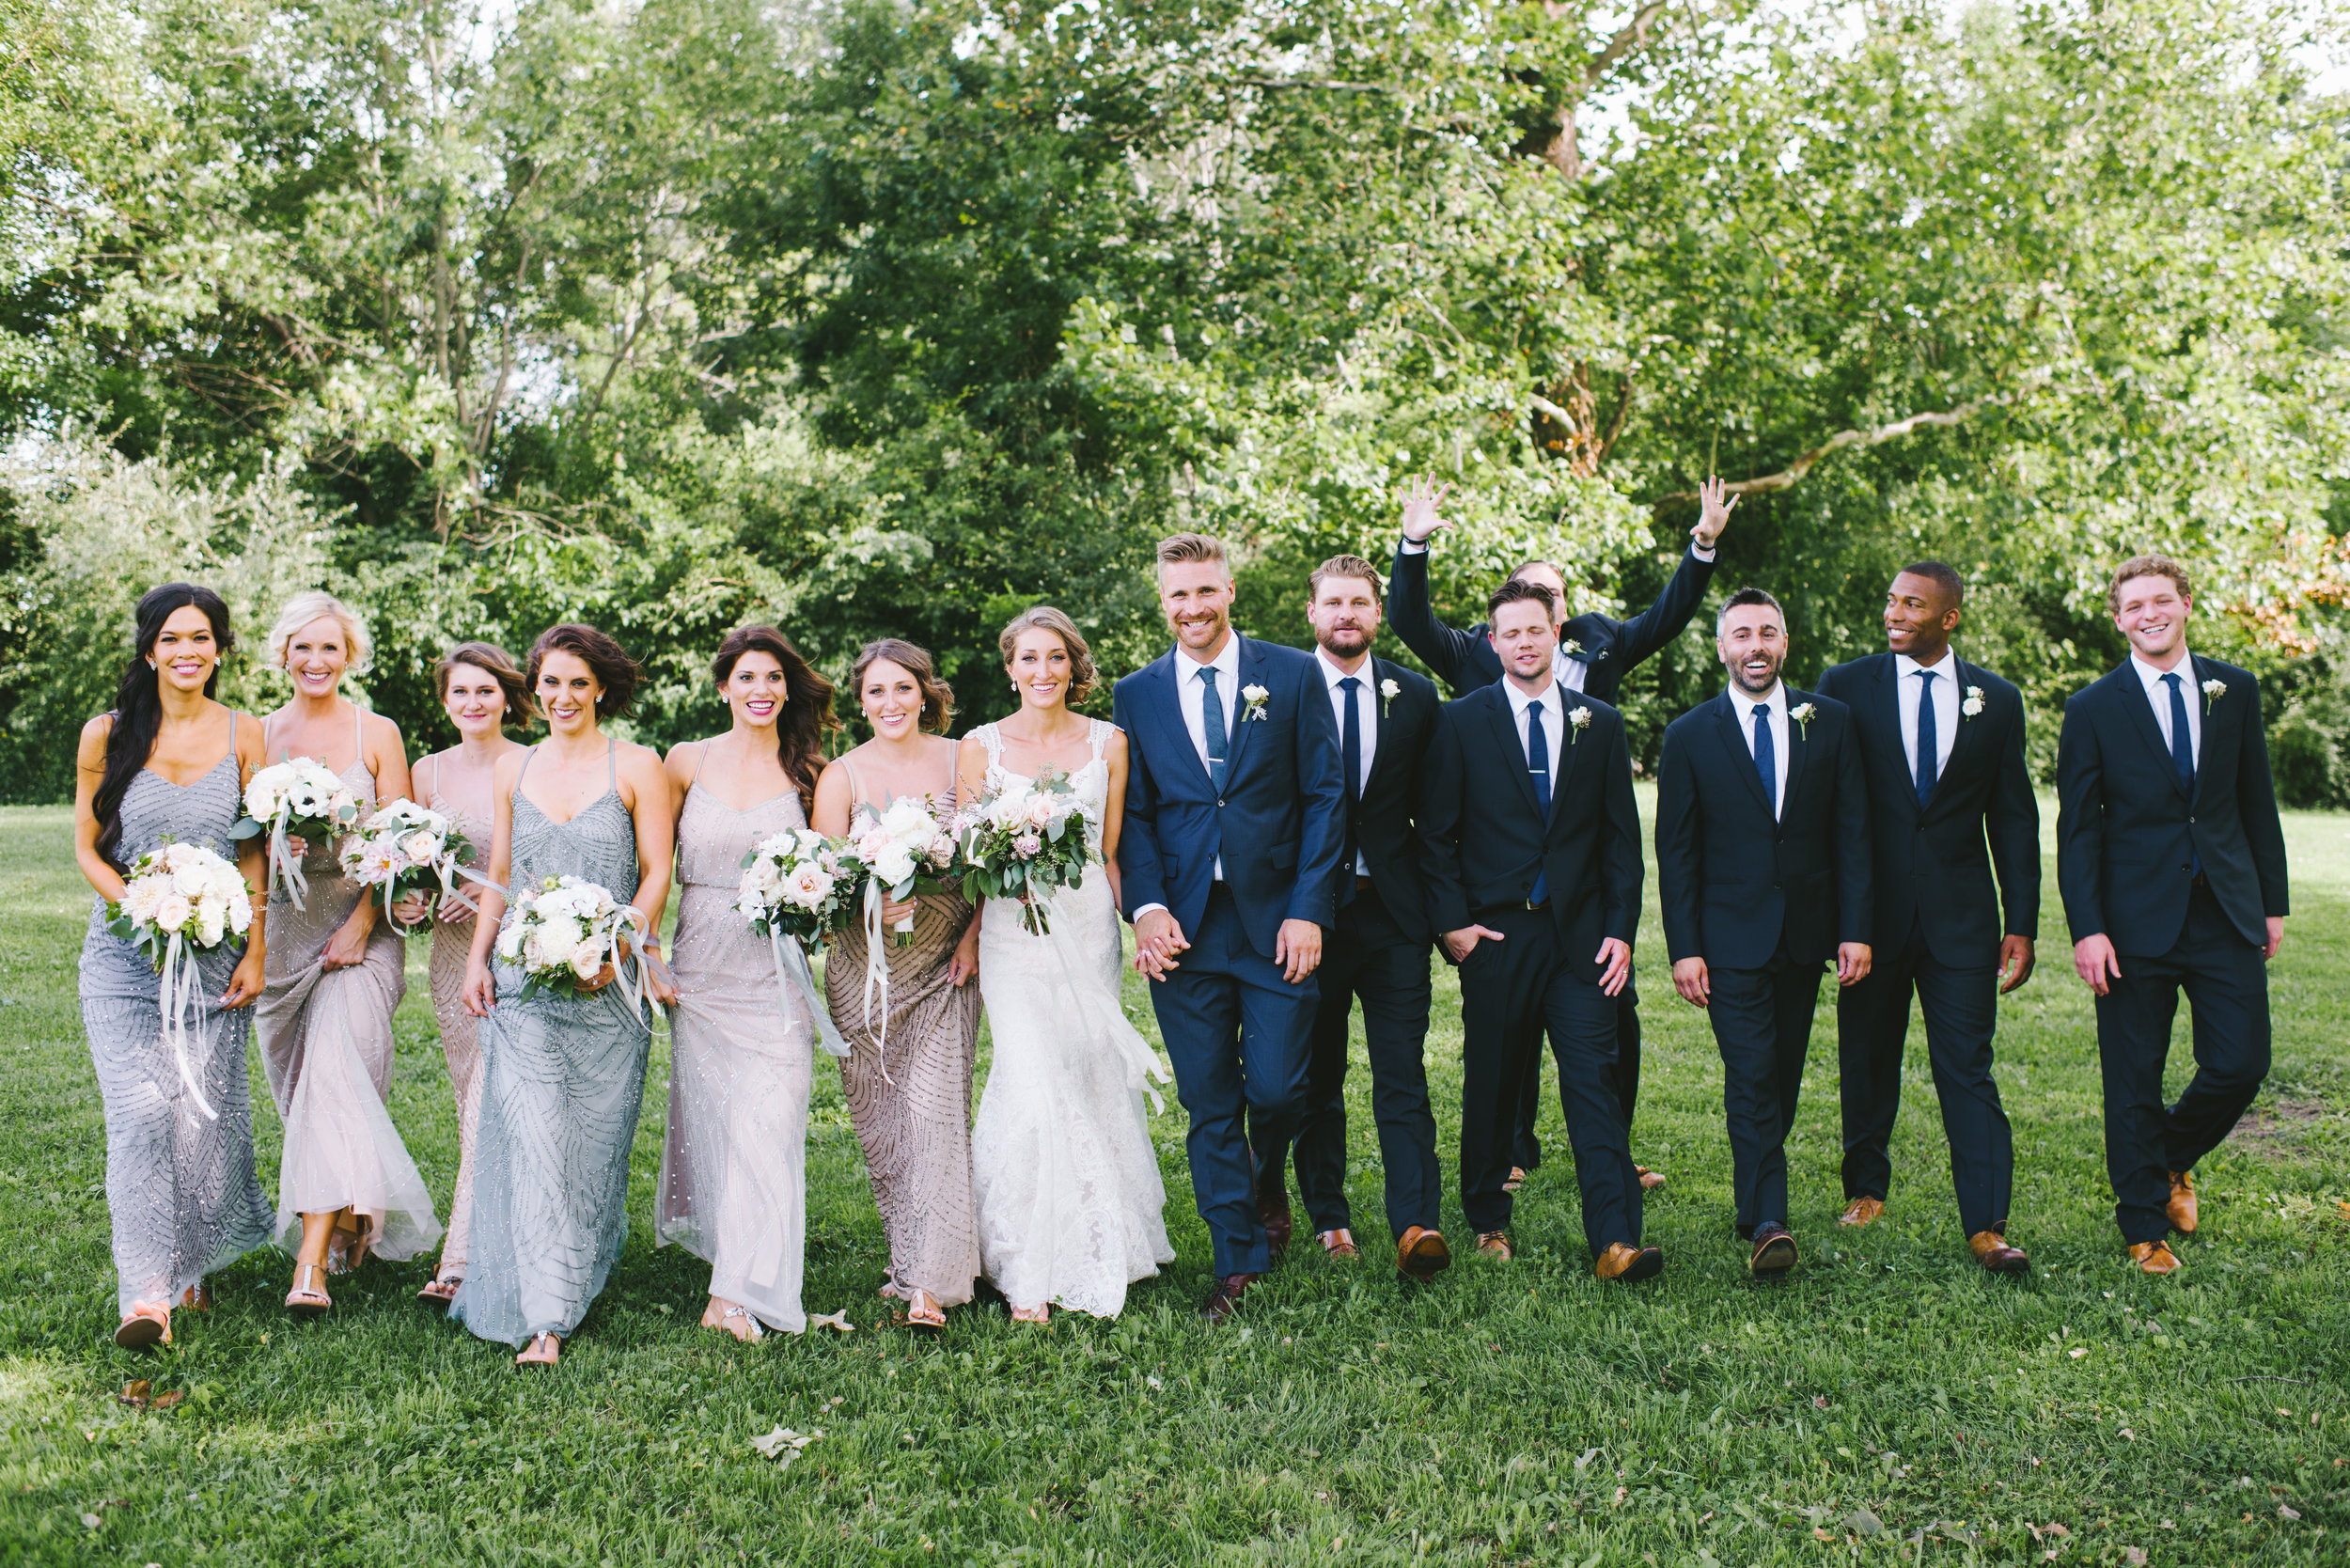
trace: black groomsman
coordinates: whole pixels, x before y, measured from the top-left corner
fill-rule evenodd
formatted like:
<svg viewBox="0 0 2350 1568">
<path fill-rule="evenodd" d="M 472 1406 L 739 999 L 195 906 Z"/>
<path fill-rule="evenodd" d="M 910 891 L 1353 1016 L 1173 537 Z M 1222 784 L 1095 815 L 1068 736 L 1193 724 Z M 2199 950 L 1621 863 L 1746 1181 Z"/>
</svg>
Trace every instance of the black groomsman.
<svg viewBox="0 0 2350 1568">
<path fill-rule="evenodd" d="M 1563 688 L 1555 674 L 1556 619 L 1550 592 L 1541 585 L 1512 578 L 1492 595 L 1488 617 L 1506 678 L 1445 706 L 1435 729 L 1420 817 L 1431 917 L 1450 958 L 1461 966 L 1465 1055 L 1460 1198 L 1481 1253 L 1511 1258 L 1509 1173 L 1528 1056 L 1537 1055 L 1546 1027 L 1557 1058 L 1561 1097 L 1581 1192 L 1584 1227 L 1600 1278 L 1625 1281 L 1649 1278 L 1663 1268 L 1662 1251 L 1640 1245 L 1642 1193 L 1614 1086 L 1617 997 L 1628 983 L 1643 877 L 1627 742 L 1622 717 L 1612 707 Z"/>
<path fill-rule="evenodd" d="M 1850 708 L 1867 776 L 1873 857 L 1870 973 L 1840 993 L 1838 1006 L 1846 1208 L 1839 1223 L 1863 1227 L 1882 1214 L 1890 1190 L 1889 1139 L 1899 1108 L 1903 1055 L 1914 992 L 1923 1018 L 1963 1231 L 1976 1258 L 1992 1273 L 2028 1274 L 2028 1256 L 2006 1242 L 2014 1166 L 2012 1134 L 1992 1073 L 1998 996 L 2025 983 L 2032 971 L 2040 891 L 2039 811 L 2024 754 L 2024 701 L 2014 685 L 1956 656 L 1949 641 L 1962 621 L 1963 580 L 1947 563 L 1929 561 L 1904 568 L 1889 587 L 1883 619 L 1890 651 L 1830 668 L 1818 689 Z"/>
<path fill-rule="evenodd" d="M 1415 821 L 1424 762 L 1441 705 L 1434 686 L 1426 677 L 1370 654 L 1382 620 L 1383 590 L 1374 567 L 1357 556 L 1337 556 L 1320 565 L 1309 578 L 1308 618 L 1317 641 L 1316 663 L 1333 704 L 1348 801 L 1346 835 L 1338 870 L 1338 917 L 1324 945 L 1303 1114 L 1294 1139 L 1294 1165 L 1305 1207 L 1327 1255 L 1356 1257 L 1344 1185 L 1347 1150 L 1344 1094 L 1350 1018 L 1355 999 L 1361 999 L 1388 1220 L 1399 1270 L 1422 1280 L 1449 1265 L 1449 1249 L 1438 1228 L 1441 1188 L 1434 1121 L 1422 1056 L 1430 1017 L 1432 945 Z M 1291 1229 L 1281 1145 L 1259 1147 L 1261 1208 L 1270 1231 L 1285 1237 Z"/>
<path fill-rule="evenodd" d="M 1624 678 L 1633 668 L 1680 635 L 1699 607 L 1714 572 L 1717 541 L 1737 501 L 1716 478 L 1700 488 L 1700 517 L 1691 531 L 1692 542 L 1665 588 L 1646 610 L 1625 620 L 1592 612 L 1568 619 L 1564 575 L 1555 563 L 1532 559 L 1518 566 L 1512 578 L 1534 582 L 1551 590 L 1559 620 L 1554 670 L 1562 687 L 1615 705 Z M 1452 629 L 1436 620 L 1428 589 L 1428 551 L 1434 534 L 1453 525 L 1437 511 L 1449 489 L 1423 477 L 1408 492 L 1392 580 L 1392 624 L 1402 641 L 1458 694 L 1502 680 L 1502 665 L 1487 625 Z M 1633 1120 L 1639 1076 L 1640 1037 L 1636 987 L 1628 981 L 1619 999 L 1617 1088 L 1627 1132 Z M 1512 1178 L 1513 1186 L 1541 1163 L 1541 1146 L 1534 1127 L 1541 1102 L 1540 1052 L 1529 1058 Z M 1643 1186 L 1662 1185 L 1663 1174 L 1640 1168 Z"/>
<path fill-rule="evenodd" d="M 1783 613 L 1771 594 L 1748 588 L 1731 596 L 1717 616 L 1717 648 L 1730 674 L 1730 690 L 1682 715 L 1667 729 L 1660 763 L 1655 838 L 1665 929 L 1677 992 L 1707 1011 L 1725 1069 L 1726 1120 L 1732 1152 L 1738 1232 L 1751 1242 L 1750 1269 L 1760 1278 L 1782 1278 L 1798 1259 L 1791 1233 L 1785 1139 L 1794 1123 L 1822 964 L 1832 957 L 1841 985 L 1865 979 L 1871 965 L 1871 876 L 1868 809 L 1860 745 L 1843 703 L 1786 686 L 1779 674 L 1789 646 Z"/>
<path fill-rule="evenodd" d="M 2159 554 L 2124 561 L 2109 584 L 2108 607 L 2133 651 L 2128 661 L 2067 701 L 2059 751 L 2059 875 L 2078 973 L 2095 993 L 2108 1171 L 2127 1255 L 2144 1273 L 2171 1274 L 2181 1265 L 2167 1245 L 2170 1230 L 2192 1234 L 2199 1219 L 2191 1172 L 2198 1160 L 2225 1138 L 2254 1098 L 2270 1064 L 2270 1025 L 2264 962 L 2277 953 L 2289 906 L 2286 854 L 2269 768 L 2258 684 L 2249 671 L 2189 653 L 2185 637 L 2193 602 L 2186 570 Z M 2191 1005 L 2196 1074 L 2174 1105 L 2163 1105 L 2162 1078 L 2180 991 Z"/>
</svg>

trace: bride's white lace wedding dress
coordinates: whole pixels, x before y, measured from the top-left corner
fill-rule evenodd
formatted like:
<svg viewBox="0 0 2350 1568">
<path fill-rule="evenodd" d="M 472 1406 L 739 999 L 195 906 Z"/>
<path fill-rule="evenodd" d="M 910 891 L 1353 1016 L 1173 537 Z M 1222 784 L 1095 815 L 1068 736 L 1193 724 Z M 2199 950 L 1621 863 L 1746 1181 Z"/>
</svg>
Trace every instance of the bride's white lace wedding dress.
<svg viewBox="0 0 2350 1568">
<path fill-rule="evenodd" d="M 1013 903 L 993 904 L 983 912 L 979 944 L 979 982 L 993 1039 L 992 1065 L 974 1123 L 972 1150 L 980 1247 L 985 1273 L 1016 1309 L 1051 1304 L 1102 1317 L 1120 1313 L 1129 1282 L 1152 1276 L 1174 1257 L 1163 1220 L 1165 1187 L 1145 1121 L 1145 1072 L 1167 1080 L 1152 1048 L 1120 1008 L 1121 934 L 1106 871 L 1089 864 L 1078 887 L 1058 889 L 1049 906 L 1049 933 L 1031 934 Z M 1098 858 L 1108 785 L 1104 750 L 1115 726 L 1090 722 L 1091 760 L 1070 777 L 1086 811 L 1089 847 Z M 991 793 L 1005 783 L 1001 737 L 990 724 L 977 731 L 989 750 Z"/>
</svg>

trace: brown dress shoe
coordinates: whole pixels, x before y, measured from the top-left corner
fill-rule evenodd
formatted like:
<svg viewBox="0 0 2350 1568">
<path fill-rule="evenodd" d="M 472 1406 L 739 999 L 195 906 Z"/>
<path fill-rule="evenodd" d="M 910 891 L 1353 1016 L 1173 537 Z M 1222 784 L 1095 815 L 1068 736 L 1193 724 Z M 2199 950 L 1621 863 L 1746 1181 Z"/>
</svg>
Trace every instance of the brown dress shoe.
<svg viewBox="0 0 2350 1568">
<path fill-rule="evenodd" d="M 1511 1261 L 1514 1255 L 1512 1245 L 1505 1231 L 1496 1231 L 1479 1233 L 1476 1247 L 1477 1251 L 1503 1262 Z"/>
<path fill-rule="evenodd" d="M 1664 1254 L 1654 1247 L 1637 1248 L 1627 1244 L 1617 1243 L 1610 1245 L 1596 1261 L 1595 1272 L 1601 1279 L 1630 1283 L 1654 1277 L 1664 1267 Z"/>
<path fill-rule="evenodd" d="M 1769 1281 L 1783 1278 L 1798 1262 L 1797 1248 L 1791 1234 L 1782 1226 L 1763 1225 L 1754 1232 L 1749 1262 L 1750 1272 L 1756 1279 Z"/>
<path fill-rule="evenodd" d="M 1351 1231 L 1344 1227 L 1319 1232 L 1319 1238 L 1327 1257 L 1333 1260 L 1351 1260 L 1359 1256 L 1359 1249 L 1351 1235 Z"/>
<path fill-rule="evenodd" d="M 1220 1325 L 1235 1314 L 1248 1287 L 1262 1276 L 1247 1273 L 1238 1273 L 1216 1278 L 1198 1315 L 1210 1326 Z"/>
<path fill-rule="evenodd" d="M 1646 1190 L 1653 1190 L 1666 1184 L 1667 1179 L 1663 1172 L 1642 1166 L 1636 1165 L 1635 1168 L 1640 1186 Z"/>
<path fill-rule="evenodd" d="M 1883 1214 L 1886 1207 L 1882 1200 L 1865 1195 L 1853 1200 L 1839 1216 L 1837 1223 L 1843 1226 L 1858 1228 L 1867 1226 Z"/>
<path fill-rule="evenodd" d="M 1503 1184 L 1503 1190 L 1513 1193 L 1521 1189 L 1527 1179 L 1528 1173 L 1523 1168 L 1512 1166 L 1508 1178 Z"/>
<path fill-rule="evenodd" d="M 1413 1225 L 1398 1240 L 1397 1265 L 1400 1272 L 1412 1278 L 1425 1282 L 1449 1266 L 1451 1261 L 1448 1244 L 1438 1231 Z"/>
<path fill-rule="evenodd" d="M 1286 1188 L 1270 1193 L 1260 1193 L 1259 1203 L 1261 1218 L 1266 1231 L 1271 1253 L 1277 1260 L 1285 1252 L 1292 1237 L 1293 1226 Z"/>
<path fill-rule="evenodd" d="M 2179 1271 L 2183 1265 L 2164 1241 L 2130 1245 L 2125 1254 L 2140 1271 L 2152 1275 L 2169 1275 Z"/>
<path fill-rule="evenodd" d="M 1970 1250 L 1984 1269 L 1995 1274 L 2016 1275 L 2029 1274 L 2029 1257 L 2019 1249 L 2009 1246 L 2002 1232 L 1987 1230 L 1975 1234 L 1969 1238 Z"/>
<path fill-rule="evenodd" d="M 2172 1229 L 2183 1234 L 2192 1235 L 2196 1231 L 2199 1218 L 2198 1202 L 2190 1172 L 2169 1172 L 2170 1192 L 2166 1206 L 2166 1215 Z"/>
</svg>

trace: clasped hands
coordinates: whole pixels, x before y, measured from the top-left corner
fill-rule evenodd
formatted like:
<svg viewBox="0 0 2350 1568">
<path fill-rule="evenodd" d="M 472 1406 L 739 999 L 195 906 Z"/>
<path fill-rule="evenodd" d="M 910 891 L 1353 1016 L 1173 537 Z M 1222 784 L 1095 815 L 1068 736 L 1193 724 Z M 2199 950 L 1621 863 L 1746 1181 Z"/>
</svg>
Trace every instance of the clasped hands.
<svg viewBox="0 0 2350 1568">
<path fill-rule="evenodd" d="M 1168 973 L 1180 966 L 1179 955 L 1190 946 L 1174 916 L 1164 907 L 1146 911 L 1135 922 L 1136 947 L 1136 968 L 1151 980 L 1163 981 Z M 1322 959 L 1323 933 L 1319 923 L 1295 917 L 1283 919 L 1277 935 L 1275 962 L 1282 966 L 1284 981 L 1294 985 L 1314 972 Z"/>
</svg>

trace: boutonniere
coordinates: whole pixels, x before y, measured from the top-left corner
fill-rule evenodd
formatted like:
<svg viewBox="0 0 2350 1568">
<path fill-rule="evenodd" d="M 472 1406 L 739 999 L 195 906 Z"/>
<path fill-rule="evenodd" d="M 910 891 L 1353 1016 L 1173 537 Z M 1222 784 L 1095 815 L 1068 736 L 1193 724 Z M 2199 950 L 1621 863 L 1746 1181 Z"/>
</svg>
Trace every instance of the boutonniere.
<svg viewBox="0 0 2350 1568">
<path fill-rule="evenodd" d="M 1967 686 L 1961 710 L 1963 718 L 1972 718 L 1983 712 L 1985 693 L 1980 686 Z"/>
<path fill-rule="evenodd" d="M 1259 684 L 1250 684 L 1242 688 L 1241 694 L 1246 705 L 1242 721 L 1261 721 L 1266 718 L 1265 706 L 1270 694 L 1268 688 Z"/>
<path fill-rule="evenodd" d="M 1806 702 L 1789 710 L 1789 717 L 1802 728 L 1804 736 L 1808 739 L 1808 723 L 1817 715 L 1816 703 Z"/>
<path fill-rule="evenodd" d="M 1572 657 L 1580 657 L 1583 651 L 1582 645 L 1576 639 L 1567 639 L 1562 645 L 1563 652 Z"/>
<path fill-rule="evenodd" d="M 1382 681 L 1378 689 L 1382 701 L 1382 713 L 1383 719 L 1387 716 L 1388 709 L 1393 699 L 1401 693 L 1400 683 L 1390 677 Z"/>
<path fill-rule="evenodd" d="M 2201 688 L 2205 700 L 2205 709 L 2206 716 L 2210 713 L 2213 704 L 2224 697 L 2227 690 L 2225 682 L 2217 679 L 2211 679 L 2201 682 Z"/>
<path fill-rule="evenodd" d="M 1567 716 L 1571 729 L 1570 745 L 1577 743 L 1581 732 L 1590 724 L 1592 717 L 1591 710 L 1587 706 L 1578 706 L 1570 712 Z"/>
</svg>

